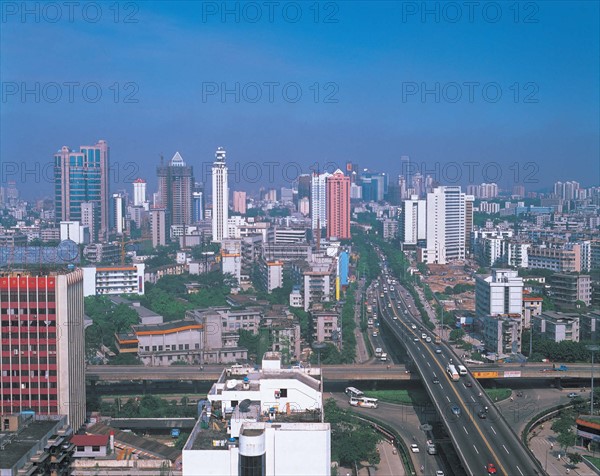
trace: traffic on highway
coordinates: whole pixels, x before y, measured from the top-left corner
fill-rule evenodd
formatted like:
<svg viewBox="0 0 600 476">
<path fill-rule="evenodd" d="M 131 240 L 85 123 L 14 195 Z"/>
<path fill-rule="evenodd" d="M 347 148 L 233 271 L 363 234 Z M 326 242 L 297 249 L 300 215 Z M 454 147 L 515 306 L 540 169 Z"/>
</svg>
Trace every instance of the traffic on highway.
<svg viewBox="0 0 600 476">
<path fill-rule="evenodd" d="M 503 474 L 507 476 L 520 476 L 544 474 L 543 470 L 513 432 L 477 381 L 468 371 L 460 359 L 439 337 L 424 326 L 418 313 L 406 298 L 405 292 L 387 269 L 384 258 L 378 250 L 383 266 L 383 274 L 375 284 L 380 323 L 379 332 L 388 332 L 404 345 L 423 383 L 445 425 L 467 473 L 472 475 L 491 474 Z"/>
</svg>

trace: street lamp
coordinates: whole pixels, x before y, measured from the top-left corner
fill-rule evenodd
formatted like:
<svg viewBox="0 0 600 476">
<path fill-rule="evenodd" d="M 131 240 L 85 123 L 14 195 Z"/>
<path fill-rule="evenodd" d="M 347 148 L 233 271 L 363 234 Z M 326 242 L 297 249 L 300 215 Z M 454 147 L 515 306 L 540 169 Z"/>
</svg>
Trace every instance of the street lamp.
<svg viewBox="0 0 600 476">
<path fill-rule="evenodd" d="M 591 386 L 590 409 L 590 415 L 593 415 L 594 411 L 594 353 L 600 350 L 600 346 L 596 345 L 587 345 L 586 347 L 592 354 L 591 378 Z"/>
<path fill-rule="evenodd" d="M 313 350 L 317 351 L 318 357 L 318 363 L 320 378 L 320 391 L 322 395 L 323 389 L 323 381 L 321 363 L 320 357 L 321 351 L 327 347 L 327 344 L 323 342 L 314 342 L 312 345 Z M 321 421 L 323 424 L 324 420 L 324 412 L 322 408 L 321 410 Z"/>
</svg>

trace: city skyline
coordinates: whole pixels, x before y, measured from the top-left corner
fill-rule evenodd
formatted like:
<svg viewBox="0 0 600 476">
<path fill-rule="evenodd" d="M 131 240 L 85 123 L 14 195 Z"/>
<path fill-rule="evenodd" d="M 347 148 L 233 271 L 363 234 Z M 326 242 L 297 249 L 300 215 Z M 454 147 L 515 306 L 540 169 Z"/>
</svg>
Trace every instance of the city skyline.
<svg viewBox="0 0 600 476">
<path fill-rule="evenodd" d="M 305 174 L 313 163 L 341 165 L 347 161 L 395 175 L 401 172 L 403 155 L 429 167 L 478 162 L 478 176 L 472 181 L 444 183 L 451 186 L 495 181 L 502 189 L 528 178 L 532 190 L 548 187 L 565 172 L 563 165 L 568 157 L 570 178 L 590 187 L 599 175 L 587 173 L 600 154 L 598 109 L 599 51 L 598 3 L 538 3 L 536 12 L 521 3 L 518 9 L 503 8 L 497 21 L 479 8 L 470 15 L 464 6 L 459 21 L 452 21 L 451 12 L 432 1 L 432 14 L 407 10 L 414 3 L 320 3 L 318 11 L 305 9 L 299 22 L 278 12 L 262 12 L 262 20 L 252 23 L 247 12 L 226 16 L 201 10 L 211 2 L 175 4 L 139 3 L 137 13 L 123 8 L 117 22 L 107 10 L 95 24 L 76 14 L 71 23 L 65 11 L 61 22 L 52 22 L 5 14 L 1 34 L 3 80 L 0 143 L 1 181 L 36 182 L 26 193 L 51 193 L 52 184 L 44 178 L 43 168 L 61 146 L 88 143 L 99 136 L 111 144 L 111 158 L 121 181 L 135 178 L 158 162 L 160 155 L 170 156 L 178 150 L 199 176 L 208 177 L 202 166 L 210 163 L 215 146 L 223 143 L 240 164 L 272 162 L 299 164 Z M 496 181 L 488 165 L 488 178 L 479 174 L 485 165 L 498 163 L 503 175 Z M 70 38 L 57 44 L 53 57 L 43 54 L 45 44 L 57 38 Z M 104 52 L 100 55 L 88 55 L 91 45 Z M 46 127 L 60 110 L 61 121 Z M 295 102 L 296 83 L 303 93 Z M 469 171 L 461 164 L 463 179 Z M 155 30 L 155 38 L 144 34 Z"/>
</svg>

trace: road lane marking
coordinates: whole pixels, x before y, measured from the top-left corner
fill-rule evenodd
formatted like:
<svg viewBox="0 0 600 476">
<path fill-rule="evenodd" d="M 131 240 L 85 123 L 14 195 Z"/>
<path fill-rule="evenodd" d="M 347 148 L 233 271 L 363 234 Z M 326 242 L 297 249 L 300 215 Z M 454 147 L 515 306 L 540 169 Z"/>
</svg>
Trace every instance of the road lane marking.
<svg viewBox="0 0 600 476">
<path fill-rule="evenodd" d="M 479 454 L 479 452 L 474 444 L 473 443 L 473 448 L 474 448 L 477 454 Z"/>
<path fill-rule="evenodd" d="M 443 387 L 441 383 L 439 384 L 441 389 L 443 390 Z"/>
<path fill-rule="evenodd" d="M 466 434 L 468 435 L 469 434 L 465 426 L 463 426 L 463 428 Z"/>
<path fill-rule="evenodd" d="M 516 466 L 516 467 L 521 475 L 521 476 L 525 476 L 524 475 L 520 468 L 518 467 L 520 466 Z"/>
<path fill-rule="evenodd" d="M 495 436 L 497 434 L 493 427 L 491 425 L 490 427 L 494 434 Z"/>
<path fill-rule="evenodd" d="M 502 445 L 503 449 L 504 448 L 508 455 L 509 454 L 510 454 L 505 445 Z"/>
<path fill-rule="evenodd" d="M 431 366 L 431 365 L 427 360 L 427 364 L 430 368 Z"/>
<path fill-rule="evenodd" d="M 435 372 L 433 372 L 433 376 L 437 378 L 437 376 Z"/>
<path fill-rule="evenodd" d="M 446 395 L 446 397 L 448 401 L 449 402 L 450 402 L 450 398 Z"/>
<path fill-rule="evenodd" d="M 475 400 L 473 396 L 471 394 L 471 398 L 474 403 L 475 401 Z"/>
</svg>

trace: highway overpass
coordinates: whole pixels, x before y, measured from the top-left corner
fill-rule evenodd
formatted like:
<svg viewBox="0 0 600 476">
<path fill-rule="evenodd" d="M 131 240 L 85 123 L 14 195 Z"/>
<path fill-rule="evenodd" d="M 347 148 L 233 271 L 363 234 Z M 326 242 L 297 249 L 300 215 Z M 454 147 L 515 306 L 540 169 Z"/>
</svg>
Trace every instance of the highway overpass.
<svg viewBox="0 0 600 476">
<path fill-rule="evenodd" d="M 212 382 L 216 381 L 226 366 L 204 366 L 203 370 L 198 366 L 153 367 L 138 366 L 102 365 L 98 366 L 86 366 L 86 378 L 91 381 L 108 381 L 112 382 L 131 381 L 155 381 L 184 380 Z M 569 364 L 567 371 L 552 371 L 552 366 L 547 364 L 527 364 L 523 366 L 516 364 L 499 364 L 495 365 L 466 365 L 476 379 L 561 379 L 565 378 L 590 380 L 591 376 L 591 366 L 587 364 Z M 390 365 L 389 370 L 386 364 L 378 363 L 359 365 L 323 365 L 323 377 L 325 381 L 369 381 L 376 380 L 395 381 L 415 379 L 419 377 L 406 373 L 405 365 Z M 600 377 L 600 365 L 595 372 Z"/>
</svg>

